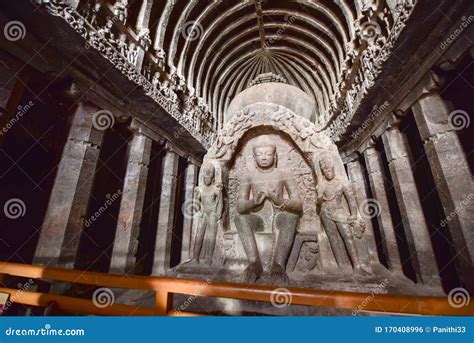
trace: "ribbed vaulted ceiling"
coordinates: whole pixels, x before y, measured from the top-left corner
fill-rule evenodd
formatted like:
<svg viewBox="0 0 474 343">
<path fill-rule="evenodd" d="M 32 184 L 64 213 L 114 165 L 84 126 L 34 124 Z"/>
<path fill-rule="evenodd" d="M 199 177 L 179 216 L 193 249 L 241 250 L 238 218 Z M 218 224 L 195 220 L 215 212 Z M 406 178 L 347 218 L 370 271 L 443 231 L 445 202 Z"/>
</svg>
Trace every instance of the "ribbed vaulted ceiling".
<svg viewBox="0 0 474 343">
<path fill-rule="evenodd" d="M 243 1 L 227 0 L 219 1 L 197 0 L 173 0 L 159 1 L 155 0 L 152 5 L 150 23 L 151 38 L 156 49 L 161 48 L 167 53 L 168 64 L 177 68 L 178 73 L 185 78 L 188 88 L 195 89 L 198 96 L 204 98 L 210 109 L 222 121 L 224 111 L 234 96 L 247 87 L 258 74 L 270 72 L 283 76 L 290 84 L 298 87 L 316 99 L 318 113 L 323 113 L 327 109 L 339 81 L 342 64 L 346 57 L 345 45 L 354 38 L 354 20 L 360 16 L 360 6 L 357 1 L 347 0 L 251 0 Z M 139 14 L 138 0 L 136 7 L 131 3 L 131 13 Z"/>
</svg>

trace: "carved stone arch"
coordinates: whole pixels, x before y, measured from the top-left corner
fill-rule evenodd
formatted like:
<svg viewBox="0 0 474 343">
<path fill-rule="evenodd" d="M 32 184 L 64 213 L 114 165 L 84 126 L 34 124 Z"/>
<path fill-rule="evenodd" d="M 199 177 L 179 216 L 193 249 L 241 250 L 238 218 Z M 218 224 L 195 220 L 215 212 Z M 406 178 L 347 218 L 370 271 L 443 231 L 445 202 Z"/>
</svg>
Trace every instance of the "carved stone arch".
<svg viewBox="0 0 474 343">
<path fill-rule="evenodd" d="M 250 152 L 252 139 L 265 134 L 277 142 L 278 156 L 285 159 L 286 165 L 280 160 L 282 167 L 291 173 L 295 178 L 304 201 L 303 213 L 298 228 L 299 235 L 298 242 L 291 264 L 295 265 L 301 245 L 305 239 L 315 240 L 319 242 L 321 253 L 326 256 L 332 256 L 317 210 L 317 199 L 316 186 L 322 178 L 319 162 L 322 156 L 330 156 L 334 162 L 336 174 L 342 179 L 347 180 L 347 176 L 336 146 L 325 134 L 318 132 L 314 124 L 307 119 L 297 114 L 285 106 L 268 102 L 257 102 L 243 105 L 231 118 L 223 128 L 216 140 L 204 158 L 204 163 L 210 162 L 220 167 L 224 197 L 224 215 L 221 222 L 223 230 L 218 232 L 218 245 L 216 257 L 221 262 L 232 260 L 235 267 L 245 260 L 245 253 L 242 247 L 235 227 L 234 218 L 241 177 L 252 168 L 253 159 Z M 332 257 L 327 257 L 327 263 L 332 263 Z M 302 168 L 293 168 L 294 163 Z M 293 161 L 288 162 L 291 153 Z"/>
<path fill-rule="evenodd" d="M 318 180 L 321 176 L 318 163 L 320 155 L 330 155 L 334 160 L 337 174 L 344 179 L 347 179 L 343 164 L 338 152 L 336 145 L 331 141 L 329 137 L 317 130 L 315 125 L 307 119 L 296 114 L 289 109 L 283 106 L 271 103 L 262 102 L 258 102 L 246 106 L 239 112 L 233 116 L 229 122 L 224 126 L 208 153 L 204 158 L 206 160 L 213 160 L 218 161 L 224 170 L 228 170 L 235 155 L 238 149 L 240 142 L 247 132 L 258 127 L 263 127 L 270 128 L 278 132 L 282 132 L 289 137 L 302 153 L 305 158 L 314 171 Z"/>
<path fill-rule="evenodd" d="M 243 149 L 244 145 L 250 142 L 260 136 L 267 135 L 275 135 L 280 136 L 282 140 L 286 142 L 289 146 L 299 154 L 310 169 L 316 181 L 317 176 L 314 172 L 314 162 L 312 159 L 305 155 L 305 153 L 301 148 L 290 135 L 286 132 L 281 130 L 274 126 L 270 125 L 257 125 L 248 129 L 242 136 L 239 140 L 233 155 L 230 160 L 224 162 L 223 166 L 225 170 L 230 170 L 235 164 L 236 158 Z M 280 156 L 278 156 L 277 167 L 281 167 L 282 161 Z"/>
<path fill-rule="evenodd" d="M 295 141 L 287 132 L 279 130 L 274 126 L 268 125 L 257 125 L 248 129 L 240 138 L 232 158 L 223 164 L 224 187 L 228 188 L 229 198 L 232 201 L 239 193 L 230 184 L 233 179 L 240 178 L 251 169 L 253 169 L 255 161 L 252 156 L 252 142 L 259 137 L 266 136 L 278 146 L 277 157 L 277 168 L 284 170 L 291 174 L 297 181 L 301 195 L 304 199 L 305 207 L 303 211 L 304 216 L 316 216 L 316 187 L 318 175 L 315 173 L 313 159 L 307 157 Z"/>
</svg>

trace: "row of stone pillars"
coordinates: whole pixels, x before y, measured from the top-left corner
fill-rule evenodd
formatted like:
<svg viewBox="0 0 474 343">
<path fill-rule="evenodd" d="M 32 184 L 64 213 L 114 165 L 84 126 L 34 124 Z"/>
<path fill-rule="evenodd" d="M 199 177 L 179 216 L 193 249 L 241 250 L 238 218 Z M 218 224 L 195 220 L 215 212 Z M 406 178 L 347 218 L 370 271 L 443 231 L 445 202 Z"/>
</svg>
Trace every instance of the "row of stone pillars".
<svg viewBox="0 0 474 343">
<path fill-rule="evenodd" d="M 388 266 L 393 273 L 402 273 L 402 266 L 405 262 L 400 253 L 401 249 L 397 236 L 402 229 L 407 242 L 411 262 L 416 275 L 417 282 L 436 287 L 441 287 L 440 273 L 445 266 L 437 264 L 436 254 L 443 252 L 434 251 L 430 235 L 431 230 L 423 213 L 422 199 L 415 180 L 414 165 L 419 161 L 413 161 L 406 135 L 400 130 L 400 117 L 395 115 L 387 129 L 381 136 L 381 142 L 376 142 L 379 138 L 372 138 L 372 144 L 368 145 L 361 155 L 356 154 L 352 160 L 346 164 L 353 187 L 359 199 L 374 198 L 379 209 L 374 226 L 378 227 Z M 450 237 L 454 252 L 454 258 L 457 272 L 460 277 L 462 285 L 470 291 L 474 292 L 474 271 L 473 267 L 474 255 L 474 207 L 472 203 L 474 196 L 474 189 L 470 169 L 455 128 L 450 122 L 449 116 L 453 108 L 452 104 L 441 97 L 435 90 L 417 100 L 409 112 L 413 114 L 423 145 L 424 150 L 444 212 L 441 216 L 446 219 L 433 230 L 440 230 L 444 237 Z M 401 223 L 397 223 L 391 210 L 387 178 L 384 172 L 385 167 L 384 163 L 388 163 L 389 177 L 393 184 L 395 196 L 401 218 Z M 378 143 L 383 145 L 382 150 L 375 148 Z M 384 150 L 387 162 L 381 157 Z M 372 223 L 368 222 L 369 228 L 373 229 Z M 364 165 L 367 171 L 366 179 Z"/>
<path fill-rule="evenodd" d="M 123 274 L 136 272 L 138 240 L 148 178 L 153 176 L 148 173 L 153 141 L 161 140 L 165 151 L 162 164 L 161 178 L 161 189 L 159 203 L 159 209 L 152 275 L 161 275 L 170 267 L 171 245 L 176 217 L 182 209 L 177 197 L 179 177 L 185 177 L 184 203 L 192 201 L 193 191 L 197 181 L 198 162 L 189 158 L 184 175 L 178 175 L 178 167 L 181 154 L 169 142 L 163 143 L 162 139 L 139 122 L 134 120 L 131 126 L 133 136 L 129 142 L 126 172 L 121 193 L 121 200 L 109 272 Z M 57 172 L 33 261 L 36 264 L 68 268 L 74 268 L 79 250 L 80 238 L 83 232 L 85 219 L 91 196 L 104 132 L 95 126 L 93 117 L 100 109 L 93 105 L 80 102 L 75 108 L 68 137 Z M 191 239 L 192 218 L 185 217 L 183 225 L 182 247 L 181 257 L 186 259 Z"/>
</svg>

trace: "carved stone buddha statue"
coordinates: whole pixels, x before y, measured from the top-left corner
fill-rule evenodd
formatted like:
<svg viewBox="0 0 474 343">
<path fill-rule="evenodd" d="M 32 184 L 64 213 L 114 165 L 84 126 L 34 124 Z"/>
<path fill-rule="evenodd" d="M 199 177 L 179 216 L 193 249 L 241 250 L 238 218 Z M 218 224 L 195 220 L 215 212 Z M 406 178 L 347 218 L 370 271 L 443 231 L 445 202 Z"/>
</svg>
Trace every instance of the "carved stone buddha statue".
<svg viewBox="0 0 474 343">
<path fill-rule="evenodd" d="M 262 277 L 273 283 L 289 282 L 285 267 L 293 242 L 303 206 L 296 181 L 290 174 L 277 168 L 277 146 L 265 136 L 259 136 L 254 141 L 252 147 L 256 169 L 241 178 L 240 190 L 237 200 L 237 214 L 235 218 L 235 223 L 249 263 L 242 276 L 243 282 L 253 282 Z M 262 216 L 257 215 L 267 202 L 272 206 L 274 214 L 271 223 L 274 234 L 277 238 L 274 246 L 272 262 L 269 273 L 263 277 L 264 271 L 260 254 L 256 243 L 255 231 L 262 226 Z"/>
</svg>

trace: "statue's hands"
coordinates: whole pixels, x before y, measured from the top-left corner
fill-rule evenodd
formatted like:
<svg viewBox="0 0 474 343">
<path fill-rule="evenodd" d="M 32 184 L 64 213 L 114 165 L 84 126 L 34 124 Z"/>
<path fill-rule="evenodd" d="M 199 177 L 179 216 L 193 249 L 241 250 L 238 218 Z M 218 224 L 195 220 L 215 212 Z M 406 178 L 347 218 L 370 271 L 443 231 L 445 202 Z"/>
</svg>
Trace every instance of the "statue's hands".
<svg viewBox="0 0 474 343">
<path fill-rule="evenodd" d="M 269 196 L 272 202 L 278 207 L 282 206 L 284 204 L 284 200 L 283 197 L 280 196 L 277 191 L 274 191 L 270 193 Z"/>
<path fill-rule="evenodd" d="M 348 217 L 348 221 L 351 223 L 355 222 L 356 220 L 357 222 L 357 215 L 351 215 Z"/>
<path fill-rule="evenodd" d="M 268 195 L 266 191 L 262 190 L 260 191 L 259 191 L 257 195 L 254 199 L 254 204 L 257 206 L 263 204 L 263 203 L 265 199 Z"/>
<path fill-rule="evenodd" d="M 323 200 L 323 189 L 322 185 L 318 184 L 316 187 L 316 194 L 317 200 L 318 202 L 322 202 Z"/>
</svg>

